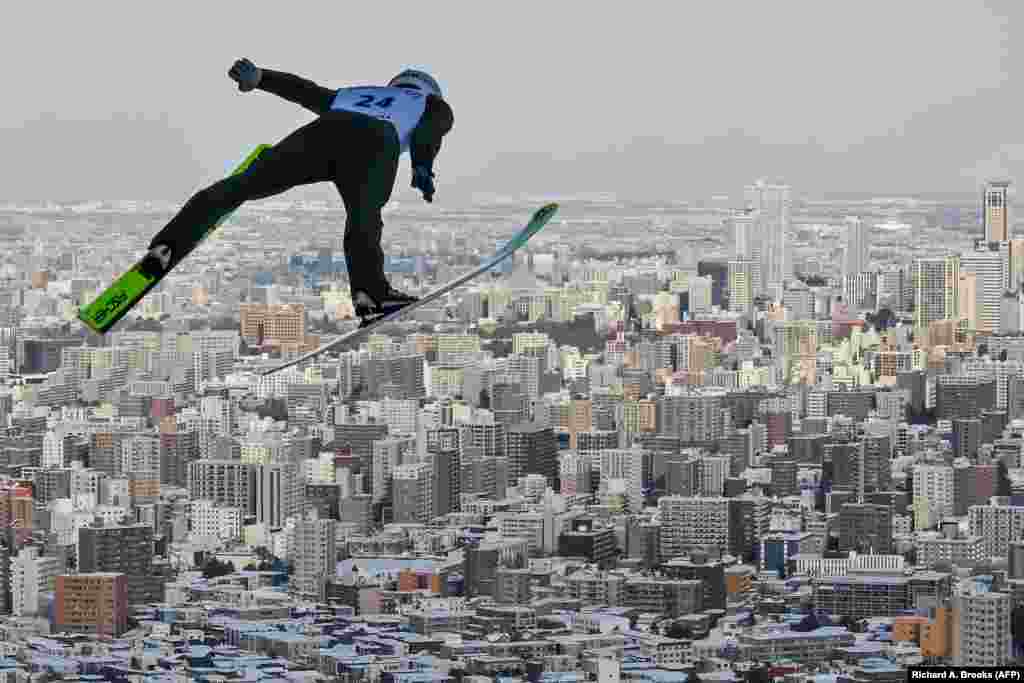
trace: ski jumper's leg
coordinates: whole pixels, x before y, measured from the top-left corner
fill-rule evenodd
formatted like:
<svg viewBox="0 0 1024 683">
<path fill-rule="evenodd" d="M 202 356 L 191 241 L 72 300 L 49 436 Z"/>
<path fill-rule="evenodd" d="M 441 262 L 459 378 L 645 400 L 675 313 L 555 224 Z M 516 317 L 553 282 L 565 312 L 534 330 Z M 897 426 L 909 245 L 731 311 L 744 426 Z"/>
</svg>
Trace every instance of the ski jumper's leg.
<svg viewBox="0 0 1024 683">
<path fill-rule="evenodd" d="M 387 282 L 384 272 L 384 256 L 381 244 L 383 223 L 381 211 L 390 199 L 397 174 L 401 149 L 395 128 L 388 122 L 361 116 L 352 128 L 352 139 L 336 163 L 335 184 L 345 204 L 347 216 L 343 243 L 352 295 L 361 289 L 377 302 L 386 294 Z"/>
<path fill-rule="evenodd" d="M 270 197 L 284 192 L 296 186 L 326 181 L 333 178 L 329 149 L 329 128 L 321 118 L 293 132 L 274 146 L 263 152 L 244 173 L 220 180 L 193 195 L 177 214 L 151 241 L 150 248 L 163 243 L 171 248 L 173 263 L 178 261 L 202 239 L 211 224 L 248 201 Z"/>
</svg>

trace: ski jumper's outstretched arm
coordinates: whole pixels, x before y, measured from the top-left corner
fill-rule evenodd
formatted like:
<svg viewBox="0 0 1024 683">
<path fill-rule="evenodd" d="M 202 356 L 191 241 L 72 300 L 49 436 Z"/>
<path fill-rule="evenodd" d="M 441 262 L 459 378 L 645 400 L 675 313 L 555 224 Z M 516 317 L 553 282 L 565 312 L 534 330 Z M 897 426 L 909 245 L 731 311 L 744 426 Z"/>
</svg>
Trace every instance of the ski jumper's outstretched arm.
<svg viewBox="0 0 1024 683">
<path fill-rule="evenodd" d="M 321 116 L 329 111 L 332 102 L 337 94 L 337 90 L 330 89 L 319 85 L 311 81 L 289 73 L 262 68 L 262 75 L 256 88 L 276 95 L 286 100 L 299 105 Z"/>
</svg>

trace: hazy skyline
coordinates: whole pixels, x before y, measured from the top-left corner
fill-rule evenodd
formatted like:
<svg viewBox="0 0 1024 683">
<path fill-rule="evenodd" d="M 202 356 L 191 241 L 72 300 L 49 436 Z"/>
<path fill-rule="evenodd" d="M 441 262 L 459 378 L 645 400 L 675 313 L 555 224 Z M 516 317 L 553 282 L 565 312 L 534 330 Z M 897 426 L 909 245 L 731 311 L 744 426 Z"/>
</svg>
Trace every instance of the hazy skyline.
<svg viewBox="0 0 1024 683">
<path fill-rule="evenodd" d="M 266 92 L 239 93 L 225 73 L 234 60 L 245 55 L 261 66 L 288 71 L 330 87 L 382 83 L 406 66 L 424 67 L 439 77 L 457 119 L 437 163 L 438 205 L 456 204 L 474 192 L 504 194 L 607 192 L 642 198 L 689 198 L 738 192 L 756 177 L 783 177 L 799 195 L 827 192 L 971 192 L 984 177 L 1003 174 L 1024 183 L 1024 133 L 1020 122 L 1022 49 L 1011 41 L 1012 20 L 1024 14 L 1013 1 L 945 3 L 907 1 L 848 4 L 801 2 L 778 4 L 635 3 L 606 9 L 583 3 L 363 4 L 357 11 L 328 3 L 66 3 L 59 8 L 20 3 L 5 11 L 6 34 L 0 48 L 6 68 L 0 127 L 3 156 L 0 199 L 133 198 L 184 201 L 192 192 L 220 177 L 257 142 L 276 142 L 313 115 Z M 416 201 L 405 159 L 396 182 L 395 199 Z"/>
</svg>

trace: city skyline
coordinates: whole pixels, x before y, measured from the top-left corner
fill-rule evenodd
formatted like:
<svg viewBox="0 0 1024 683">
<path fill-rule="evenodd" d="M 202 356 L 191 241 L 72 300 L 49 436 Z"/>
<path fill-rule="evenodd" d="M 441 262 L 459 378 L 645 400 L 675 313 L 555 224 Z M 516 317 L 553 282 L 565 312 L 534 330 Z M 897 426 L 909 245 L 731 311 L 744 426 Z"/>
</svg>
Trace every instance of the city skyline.
<svg viewBox="0 0 1024 683">
<path fill-rule="evenodd" d="M 535 666 L 519 647 L 556 649 L 581 640 L 613 638 L 622 655 L 547 658 L 542 681 L 602 664 L 614 681 L 642 672 L 683 683 L 689 668 L 724 672 L 785 646 L 800 670 L 822 664 L 832 673 L 899 672 L 928 658 L 947 664 L 992 666 L 1011 662 L 1024 575 L 1024 298 L 1016 284 L 1023 244 L 1004 205 L 979 192 L 970 205 L 790 202 L 790 186 L 754 180 L 743 185 L 749 209 L 578 202 L 568 222 L 551 222 L 508 267 L 349 346 L 266 378 L 261 372 L 357 324 L 333 226 L 341 208 L 283 202 L 238 213 L 106 336 L 75 326 L 75 310 L 133 257 L 132 239 L 97 240 L 159 216 L 150 206 L 105 203 L 0 208 L 7 244 L 0 295 L 0 521 L 12 524 L 0 561 L 0 630 L 17 619 L 9 650 L 22 659 L 45 646 L 51 667 L 92 666 L 73 650 L 83 641 L 114 663 L 130 657 L 105 639 L 224 644 L 237 632 L 242 646 L 214 655 L 222 666 L 243 669 L 272 654 L 290 672 L 316 664 L 334 673 L 367 655 L 356 651 L 365 635 L 387 656 L 392 638 L 422 634 L 432 674 L 458 667 L 477 672 L 481 642 L 511 670 Z M 452 210 L 421 230 L 397 229 L 386 271 L 396 285 L 419 292 L 452 278 L 511 234 L 518 206 Z M 166 610 L 225 618 L 212 627 L 138 616 Z M 833 662 L 849 646 L 877 647 L 870 667 Z M 225 617 L 221 581 L 252 596 Z M 396 228 L 419 224 L 425 210 L 399 207 L 389 217 Z M 455 632 L 473 651 L 453 650 L 436 632 Z M 193 656 L 163 665 L 181 675 L 198 667 Z M 279 636 L 289 629 L 315 610 L 316 624 Z M 1006 230 L 1006 240 L 987 242 L 985 226 Z M 559 619 L 544 609 L 568 597 Z"/>
</svg>

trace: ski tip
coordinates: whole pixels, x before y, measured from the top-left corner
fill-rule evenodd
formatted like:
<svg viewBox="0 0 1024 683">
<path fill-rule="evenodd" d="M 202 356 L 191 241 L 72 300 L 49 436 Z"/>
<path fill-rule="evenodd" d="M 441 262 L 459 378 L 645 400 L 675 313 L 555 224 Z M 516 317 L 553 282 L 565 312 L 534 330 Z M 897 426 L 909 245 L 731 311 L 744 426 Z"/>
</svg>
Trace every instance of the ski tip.
<svg viewBox="0 0 1024 683">
<path fill-rule="evenodd" d="M 559 203 L 552 202 L 541 207 L 536 214 L 537 218 L 547 220 L 556 213 L 559 207 Z"/>
<path fill-rule="evenodd" d="M 549 203 L 537 210 L 530 222 L 531 229 L 531 233 L 535 233 L 547 224 L 559 209 L 558 203 Z"/>
<path fill-rule="evenodd" d="M 80 307 L 76 314 L 77 320 L 94 333 L 102 335 L 106 330 L 94 324 L 87 314 L 84 307 Z"/>
</svg>

